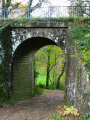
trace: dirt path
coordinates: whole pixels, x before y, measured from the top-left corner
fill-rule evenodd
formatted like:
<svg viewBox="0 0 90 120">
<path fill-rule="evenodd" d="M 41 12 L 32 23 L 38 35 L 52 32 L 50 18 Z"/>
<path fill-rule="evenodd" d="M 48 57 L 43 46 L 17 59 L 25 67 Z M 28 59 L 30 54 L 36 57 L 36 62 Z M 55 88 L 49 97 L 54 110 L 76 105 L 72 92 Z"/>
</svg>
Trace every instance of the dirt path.
<svg viewBox="0 0 90 120">
<path fill-rule="evenodd" d="M 58 105 L 60 105 L 62 103 L 64 95 L 64 92 L 59 90 L 53 90 L 53 92 L 51 93 L 45 94 L 47 95 L 43 95 L 36 97 L 32 98 L 22 101 L 18 101 L 20 102 L 10 105 L 8 105 L 8 106 L 4 108 L 0 108 L 0 120 L 51 120 L 49 119 L 50 115 L 54 113 Z"/>
</svg>

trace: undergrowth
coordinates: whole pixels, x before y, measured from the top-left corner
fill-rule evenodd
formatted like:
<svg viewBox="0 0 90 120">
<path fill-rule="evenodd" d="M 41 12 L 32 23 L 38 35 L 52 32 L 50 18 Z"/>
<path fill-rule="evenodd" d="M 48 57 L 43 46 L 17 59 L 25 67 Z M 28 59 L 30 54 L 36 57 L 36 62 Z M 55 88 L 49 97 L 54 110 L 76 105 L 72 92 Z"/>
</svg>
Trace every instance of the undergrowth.
<svg viewBox="0 0 90 120">
<path fill-rule="evenodd" d="M 80 114 L 79 114 L 78 110 L 72 106 L 69 106 L 64 104 L 59 106 L 58 107 L 56 113 L 54 114 L 53 115 L 51 119 L 56 120 L 90 120 L 90 112 L 84 115 Z"/>
</svg>

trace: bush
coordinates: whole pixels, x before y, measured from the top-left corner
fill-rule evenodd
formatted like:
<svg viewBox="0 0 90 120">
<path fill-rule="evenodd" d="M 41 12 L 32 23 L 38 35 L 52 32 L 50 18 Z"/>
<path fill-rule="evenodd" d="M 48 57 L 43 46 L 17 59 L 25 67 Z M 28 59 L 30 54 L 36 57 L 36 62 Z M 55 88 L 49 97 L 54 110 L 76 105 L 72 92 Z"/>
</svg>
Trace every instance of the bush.
<svg viewBox="0 0 90 120">
<path fill-rule="evenodd" d="M 42 94 L 44 91 L 44 89 L 36 88 L 35 87 L 34 94 L 33 96 L 37 96 L 42 95 Z"/>
<path fill-rule="evenodd" d="M 40 83 L 37 85 L 36 86 L 36 87 L 45 88 L 46 86 L 44 84 Z"/>
</svg>

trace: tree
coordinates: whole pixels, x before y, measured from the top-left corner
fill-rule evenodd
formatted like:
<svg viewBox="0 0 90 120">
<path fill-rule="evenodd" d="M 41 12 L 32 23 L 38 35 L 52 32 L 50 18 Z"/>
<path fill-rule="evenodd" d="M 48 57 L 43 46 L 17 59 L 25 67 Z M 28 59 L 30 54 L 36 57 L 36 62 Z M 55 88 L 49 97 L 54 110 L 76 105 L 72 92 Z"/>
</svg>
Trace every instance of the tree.
<svg viewBox="0 0 90 120">
<path fill-rule="evenodd" d="M 47 49 L 47 70 L 46 83 L 46 88 L 50 87 L 49 86 L 50 74 L 50 73 L 52 70 L 57 64 L 58 63 L 57 60 L 58 55 L 60 55 L 60 52 L 59 54 L 57 53 L 56 55 L 56 51 L 54 47 L 55 46 L 48 46 Z M 57 52 L 58 52 L 58 51 L 57 50 Z"/>
<path fill-rule="evenodd" d="M 2 0 L 2 16 L 5 17 L 9 17 L 7 16 L 11 13 L 15 14 L 13 13 L 16 12 L 14 10 L 17 10 L 17 9 L 20 5 L 21 8 L 23 4 L 21 3 L 23 2 L 19 2 L 14 0 Z M 22 7 L 20 10 L 19 8 L 18 11 L 21 15 L 22 12 L 22 16 L 27 16 L 27 14 L 29 18 L 31 14 L 31 13 L 41 6 L 43 3 L 49 3 L 48 0 L 39 0 L 32 8 L 32 5 L 34 1 L 35 0 L 29 0 L 29 2 L 28 2 L 26 7 L 28 8 L 23 8 L 25 7 L 24 5 L 22 10 Z M 14 11 L 15 12 L 11 12 L 13 11 Z"/>
<path fill-rule="evenodd" d="M 62 71 L 63 64 L 61 64 L 61 60 L 62 62 L 64 58 L 63 55 L 64 57 L 62 50 L 56 46 L 51 45 L 49 46 L 43 47 L 41 50 L 37 52 L 35 56 L 37 57 L 35 57 L 36 59 L 36 63 L 37 61 L 36 65 L 39 66 L 39 70 L 41 65 L 44 69 L 45 67 L 46 73 L 46 88 L 50 87 L 49 86 L 49 84 L 50 82 L 53 87 L 56 87 L 57 79 L 59 75 L 60 73 L 61 75 L 61 69 Z"/>
<path fill-rule="evenodd" d="M 60 79 L 62 76 L 65 70 L 66 63 L 65 61 L 61 72 L 59 76 L 58 76 L 56 88 L 59 89 L 60 85 Z"/>
<path fill-rule="evenodd" d="M 73 13 L 73 14 L 77 13 L 76 17 L 77 16 L 83 16 L 84 14 L 88 16 L 90 16 L 90 6 L 89 8 L 90 4 L 90 1 L 88 0 L 67 0 L 70 1 L 72 7 L 73 6 L 77 6 L 72 9 L 73 8 L 70 9 L 69 7 L 69 13 L 72 13 L 70 15 Z M 75 12 L 73 12 L 73 11 L 74 11 Z"/>
<path fill-rule="evenodd" d="M 17 3 L 16 1 L 15 4 L 13 4 L 11 3 L 15 0 L 2 0 L 2 17 L 3 17 L 7 18 L 10 11 L 11 12 L 11 10 L 15 9 L 22 3 L 20 2 Z M 8 9 L 10 6 L 11 8 L 9 12 Z"/>
<path fill-rule="evenodd" d="M 49 72 L 50 74 L 50 54 L 51 50 L 49 48 L 47 51 L 47 59 L 48 57 L 47 62 L 47 70 L 46 83 L 46 88 L 48 88 L 50 75 Z"/>
<path fill-rule="evenodd" d="M 32 7 L 33 1 L 35 0 L 29 0 L 27 7 L 29 8 L 23 16 L 27 16 L 28 13 L 29 15 L 28 16 L 30 17 L 32 12 L 36 10 L 38 8 L 44 3 L 51 3 L 47 1 L 49 0 L 40 0 L 35 4 L 36 5 Z M 29 10 L 29 14 L 28 12 Z"/>
</svg>

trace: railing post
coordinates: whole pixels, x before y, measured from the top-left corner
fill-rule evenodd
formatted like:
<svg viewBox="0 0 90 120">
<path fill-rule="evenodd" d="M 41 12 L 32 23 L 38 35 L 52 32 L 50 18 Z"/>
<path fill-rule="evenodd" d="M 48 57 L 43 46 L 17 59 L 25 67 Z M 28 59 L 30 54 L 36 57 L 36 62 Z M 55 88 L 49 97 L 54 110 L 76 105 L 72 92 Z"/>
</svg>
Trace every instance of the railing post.
<svg viewBox="0 0 90 120">
<path fill-rule="evenodd" d="M 28 8 L 28 13 L 27 14 L 29 19 L 29 6 Z"/>
<path fill-rule="evenodd" d="M 6 17 L 5 12 L 5 7 L 4 10 L 4 19 Z"/>
<path fill-rule="evenodd" d="M 29 7 L 27 8 L 28 10 L 27 15 L 29 19 L 31 15 L 31 8 Z"/>
<path fill-rule="evenodd" d="M 10 12 L 11 14 L 10 10 L 11 9 L 8 10 L 9 14 L 8 15 L 10 20 Z"/>
</svg>

